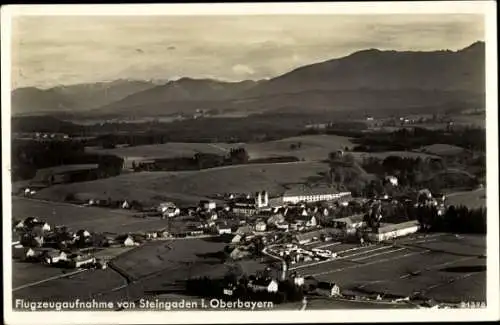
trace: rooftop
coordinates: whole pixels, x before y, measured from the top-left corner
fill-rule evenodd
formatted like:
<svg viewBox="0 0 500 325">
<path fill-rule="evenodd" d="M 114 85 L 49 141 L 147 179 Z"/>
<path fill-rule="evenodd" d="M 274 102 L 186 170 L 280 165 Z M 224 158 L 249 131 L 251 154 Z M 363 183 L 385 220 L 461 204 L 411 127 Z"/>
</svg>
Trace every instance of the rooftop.
<svg viewBox="0 0 500 325">
<path fill-rule="evenodd" d="M 340 193 L 340 191 L 335 188 L 326 186 L 314 187 L 302 186 L 298 186 L 288 190 L 284 192 L 283 196 L 294 196 L 311 195 L 332 194 Z"/>
<path fill-rule="evenodd" d="M 393 231 L 407 228 L 419 225 L 419 221 L 415 220 L 405 222 L 396 224 L 392 224 L 386 223 L 388 224 L 382 224 L 378 229 L 378 233 L 385 233 Z"/>
</svg>

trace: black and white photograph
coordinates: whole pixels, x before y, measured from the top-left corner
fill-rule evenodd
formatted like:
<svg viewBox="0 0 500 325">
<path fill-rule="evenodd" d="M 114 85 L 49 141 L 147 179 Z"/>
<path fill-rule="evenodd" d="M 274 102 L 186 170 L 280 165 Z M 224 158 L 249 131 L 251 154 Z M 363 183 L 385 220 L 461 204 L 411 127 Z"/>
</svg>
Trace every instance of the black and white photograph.
<svg viewBox="0 0 500 325">
<path fill-rule="evenodd" d="M 498 106 L 497 99 L 496 4 L 492 1 L 398 2 L 216 4 L 7 6 L 2 8 L 2 145 L 4 292 L 8 323 L 100 323 L 118 323 L 226 322 L 279 321 L 355 321 L 428 320 L 498 319 Z"/>
</svg>

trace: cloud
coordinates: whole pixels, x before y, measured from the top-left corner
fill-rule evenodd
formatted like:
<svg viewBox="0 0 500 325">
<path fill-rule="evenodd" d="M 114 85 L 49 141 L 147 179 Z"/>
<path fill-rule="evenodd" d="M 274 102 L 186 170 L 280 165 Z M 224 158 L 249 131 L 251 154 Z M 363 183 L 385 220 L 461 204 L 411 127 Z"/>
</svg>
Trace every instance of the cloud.
<svg viewBox="0 0 500 325">
<path fill-rule="evenodd" d="M 237 64 L 232 67 L 232 71 L 236 74 L 240 76 L 251 76 L 255 74 L 255 70 L 248 66 L 243 64 Z"/>
<path fill-rule="evenodd" d="M 376 48 L 388 50 L 436 50 L 443 49 L 458 50 L 484 38 L 484 18 L 477 15 L 393 15 L 290 15 L 262 16 L 145 16 L 113 17 L 107 16 L 43 17 L 27 16 L 13 19 L 12 48 L 13 83 L 17 86 L 49 87 L 55 84 L 94 82 L 116 78 L 148 79 L 175 76 L 198 78 L 210 77 L 225 80 L 257 79 L 273 77 L 287 72 L 300 66 L 344 56 L 366 48 Z"/>
</svg>

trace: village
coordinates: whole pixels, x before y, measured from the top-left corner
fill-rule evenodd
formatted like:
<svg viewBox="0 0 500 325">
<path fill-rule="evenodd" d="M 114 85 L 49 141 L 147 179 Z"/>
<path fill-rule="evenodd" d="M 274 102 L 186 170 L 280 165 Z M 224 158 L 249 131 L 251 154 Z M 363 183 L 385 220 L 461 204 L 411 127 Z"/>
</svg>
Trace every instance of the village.
<svg viewBox="0 0 500 325">
<path fill-rule="evenodd" d="M 22 262 L 41 263 L 51 267 L 81 269 L 86 268 L 106 268 L 111 260 L 119 254 L 152 241 L 166 241 L 212 237 L 225 239 L 228 244 L 224 250 L 228 261 L 250 260 L 266 257 L 280 265 L 279 269 L 271 272 L 269 267 L 243 282 L 247 290 L 259 293 L 278 294 L 278 283 L 293 283 L 292 287 L 302 287 L 306 283 L 314 283 L 305 292 L 311 292 L 330 297 L 340 296 L 341 292 L 336 282 L 318 281 L 311 276 L 302 277 L 299 272 L 302 268 L 341 259 L 331 248 L 344 243 L 361 247 L 382 243 L 403 236 L 415 233 L 421 229 L 418 220 L 408 220 L 405 216 L 385 218 L 384 211 L 401 205 L 437 207 L 440 214 L 445 210 L 445 197 L 439 194 L 434 194 L 425 189 L 415 193 L 414 199 L 390 197 L 386 194 L 372 199 L 352 197 L 351 192 L 340 192 L 328 187 L 309 188 L 302 186 L 285 192 L 280 196 L 270 196 L 266 190 L 251 194 L 227 193 L 222 200 L 202 200 L 197 206 L 179 208 L 172 202 L 164 202 L 155 207 L 138 209 L 126 200 L 120 203 L 119 208 L 127 210 L 137 209 L 135 218 L 164 220 L 164 227 L 153 231 L 120 233 L 104 233 L 82 229 L 71 229 L 63 225 L 52 225 L 34 216 L 13 222 L 13 258 Z M 234 288 L 242 284 L 240 279 L 224 285 L 221 291 L 223 297 L 232 297 Z M 103 202 L 90 200 L 80 206 L 99 206 Z M 391 177 L 386 181 L 397 187 L 397 178 Z M 113 253 L 107 253 L 114 248 L 124 248 Z M 182 226 L 173 227 L 175 221 Z"/>
</svg>

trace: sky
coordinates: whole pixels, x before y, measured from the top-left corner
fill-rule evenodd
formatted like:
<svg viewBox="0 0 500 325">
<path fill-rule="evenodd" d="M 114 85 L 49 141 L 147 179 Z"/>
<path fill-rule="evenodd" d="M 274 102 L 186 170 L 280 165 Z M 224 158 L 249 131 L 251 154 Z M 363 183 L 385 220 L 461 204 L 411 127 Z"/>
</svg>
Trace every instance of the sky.
<svg viewBox="0 0 500 325">
<path fill-rule="evenodd" d="M 182 77 L 201 78 L 212 78 L 229 81 L 256 80 L 278 76 L 300 66 L 345 56 L 362 49 L 429 51 L 445 49 L 459 50 L 479 40 L 484 40 L 484 22 L 482 16 L 469 14 L 455 15 L 445 14 L 421 15 L 402 14 L 384 15 L 327 15 L 218 16 L 21 16 L 12 18 L 12 82 L 14 88 L 32 86 L 44 88 L 60 85 L 129 79 L 149 80 L 153 79 L 170 80 Z"/>
</svg>

